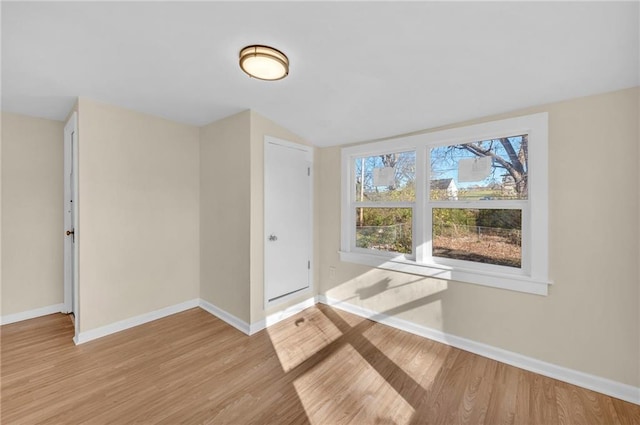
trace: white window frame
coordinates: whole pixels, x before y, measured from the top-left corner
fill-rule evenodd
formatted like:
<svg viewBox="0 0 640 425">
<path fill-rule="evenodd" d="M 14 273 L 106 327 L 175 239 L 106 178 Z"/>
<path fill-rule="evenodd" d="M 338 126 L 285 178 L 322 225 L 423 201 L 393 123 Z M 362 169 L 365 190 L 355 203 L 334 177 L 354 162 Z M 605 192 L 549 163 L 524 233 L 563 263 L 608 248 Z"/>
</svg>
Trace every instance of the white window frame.
<svg viewBox="0 0 640 425">
<path fill-rule="evenodd" d="M 351 184 L 349 188 L 351 192 L 350 196 L 351 204 L 350 213 L 351 215 L 350 220 L 355 223 L 355 209 L 360 207 L 365 208 L 412 208 L 412 241 L 415 241 L 416 235 L 416 225 L 418 220 L 416 220 L 416 201 L 399 201 L 394 202 L 384 201 L 371 201 L 363 202 L 357 201 L 357 195 L 355 192 L 355 185 Z M 387 251 L 376 251 L 376 255 L 392 258 L 401 258 L 405 260 L 416 260 L 416 246 L 413 242 L 413 252 L 409 254 L 404 254 Z M 350 251 L 365 254 L 371 253 L 370 249 L 356 247 L 356 226 L 352 225 L 350 229 L 349 241 Z M 399 153 L 416 150 L 412 148 L 401 150 L 396 149 L 392 150 L 366 152 L 357 156 L 358 158 L 376 156 L 384 154 Z M 350 172 L 350 182 L 355 182 L 355 169 L 352 165 Z M 353 156 L 351 166 L 355 158 Z"/>
<path fill-rule="evenodd" d="M 342 149 L 341 180 L 342 187 L 340 260 L 344 261 L 413 274 L 488 286 L 547 296 L 551 282 L 548 275 L 548 113 L 540 113 L 519 117 L 347 147 Z M 456 201 L 430 201 L 428 195 L 429 149 L 445 145 L 453 145 L 528 134 L 528 200 Z M 522 210 L 522 268 L 517 268 L 435 257 L 431 257 L 432 209 L 452 207 L 461 208 L 513 208 Z M 416 203 L 407 202 L 395 204 L 371 202 L 367 203 L 356 202 L 355 192 L 354 159 L 358 158 L 414 150 L 416 154 Z M 355 248 L 355 206 L 378 207 L 397 206 L 402 207 L 413 204 L 413 256 L 387 252 Z"/>
</svg>

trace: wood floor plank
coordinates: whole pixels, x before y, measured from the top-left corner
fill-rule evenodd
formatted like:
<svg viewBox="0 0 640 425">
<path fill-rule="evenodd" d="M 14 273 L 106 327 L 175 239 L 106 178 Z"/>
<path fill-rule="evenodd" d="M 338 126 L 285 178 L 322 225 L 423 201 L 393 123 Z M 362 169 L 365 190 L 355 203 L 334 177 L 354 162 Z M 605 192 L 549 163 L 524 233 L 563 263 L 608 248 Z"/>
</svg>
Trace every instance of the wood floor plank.
<svg viewBox="0 0 640 425">
<path fill-rule="evenodd" d="M 78 346 L 72 343 L 73 326 L 69 317 L 58 314 L 0 327 L 0 423 L 5 424 L 252 424 L 304 425 L 347 424 L 476 424 L 481 425 L 640 424 L 640 407 L 453 348 L 324 306 L 317 305 L 250 337 L 196 308 Z"/>
<path fill-rule="evenodd" d="M 531 414 L 532 409 L 531 396 L 531 388 L 530 381 L 531 373 L 517 368 L 518 382 L 516 397 L 514 424 L 517 425 L 533 425 Z M 510 368 L 506 364 L 505 367 Z"/>
<path fill-rule="evenodd" d="M 559 381 L 555 381 L 555 387 L 560 424 L 573 424 L 614 425 L 621 423 L 614 409 L 610 409 L 611 398 L 589 390 L 581 388 Z"/>
<path fill-rule="evenodd" d="M 609 400 L 613 406 L 620 424 L 623 425 L 635 425 L 640 424 L 640 407 L 637 405 L 628 402 L 613 398 L 610 398 Z"/>
<path fill-rule="evenodd" d="M 540 424 L 555 425 L 560 423 L 560 418 L 559 411 L 561 407 L 557 401 L 555 380 L 529 372 L 525 372 L 529 379 L 530 391 L 529 412 L 531 425 Z"/>
<path fill-rule="evenodd" d="M 484 423 L 489 401 L 493 387 L 497 362 L 458 349 L 459 353 L 455 362 L 442 378 L 442 384 L 437 395 L 424 419 L 424 423 L 443 424 L 480 424 Z"/>
<path fill-rule="evenodd" d="M 503 363 L 497 363 L 496 368 L 493 391 L 492 391 L 487 411 L 485 423 L 490 423 L 496 425 L 511 425 L 515 424 L 516 416 L 516 409 L 520 371 Z"/>
<path fill-rule="evenodd" d="M 555 391 L 557 399 L 558 419 L 558 423 L 561 425 L 576 425 L 588 423 L 585 414 L 585 407 L 580 402 L 579 396 L 575 388 L 567 384 L 561 382 L 555 383 Z"/>
</svg>

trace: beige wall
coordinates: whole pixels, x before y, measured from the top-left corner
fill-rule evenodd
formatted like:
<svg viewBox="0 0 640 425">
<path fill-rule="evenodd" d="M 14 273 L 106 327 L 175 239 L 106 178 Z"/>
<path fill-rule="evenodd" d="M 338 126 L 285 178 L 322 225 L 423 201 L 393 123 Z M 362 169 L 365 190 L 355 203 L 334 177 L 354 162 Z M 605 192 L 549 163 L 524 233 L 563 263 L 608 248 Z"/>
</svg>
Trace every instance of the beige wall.
<svg viewBox="0 0 640 425">
<path fill-rule="evenodd" d="M 79 105 L 79 195 L 80 327 L 82 332 L 199 297 L 199 133 L 198 128 L 80 98 Z"/>
<path fill-rule="evenodd" d="M 200 248 L 201 252 L 200 279 L 200 297 L 244 321 L 250 323 L 250 282 L 249 269 L 250 247 L 250 112 L 246 111 L 200 128 Z"/>
<path fill-rule="evenodd" d="M 307 141 L 289 131 L 254 111 L 251 111 L 251 158 L 250 162 L 251 172 L 251 216 L 250 227 L 251 231 L 250 256 L 251 294 L 251 323 L 255 323 L 264 319 L 267 315 L 313 296 L 317 293 L 317 283 L 319 276 L 318 257 L 314 257 L 314 274 L 315 288 L 309 291 L 305 291 L 298 296 L 288 301 L 265 310 L 264 305 L 264 136 L 270 136 L 305 145 L 310 145 Z M 317 248 L 319 242 L 317 226 L 314 226 L 314 253 L 319 253 Z M 316 224 L 318 215 L 314 212 Z M 318 184 L 317 178 L 314 184 Z M 317 202 L 313 202 L 316 207 Z"/>
<path fill-rule="evenodd" d="M 245 111 L 203 127 L 200 134 L 201 198 L 201 280 L 200 293 L 202 298 L 248 323 L 256 323 L 265 318 L 266 314 L 279 310 L 314 295 L 313 290 L 285 303 L 272 307 L 266 312 L 264 308 L 264 199 L 263 195 L 264 157 L 264 136 L 267 135 L 307 145 L 304 140 L 257 113 L 253 111 Z"/>
<path fill-rule="evenodd" d="M 463 283 L 422 278 L 338 261 L 340 237 L 340 148 L 316 149 L 315 164 L 316 200 L 316 292 L 449 333 L 631 385 L 640 385 L 640 276 L 639 266 L 640 207 L 639 88 L 573 100 L 473 121 L 477 122 L 544 111 L 550 112 L 550 272 L 554 283 L 547 298 Z M 79 102 L 80 206 L 79 240 L 81 265 L 80 313 L 81 332 L 201 296 L 245 321 L 255 324 L 269 313 L 306 298 L 308 294 L 265 312 L 263 306 L 263 137 L 268 135 L 300 143 L 305 141 L 256 113 L 247 111 L 199 129 L 81 98 Z M 62 302 L 62 209 L 63 123 L 2 113 L 2 314 L 10 314 Z M 330 280 L 329 267 L 336 267 L 336 277 Z"/>
<path fill-rule="evenodd" d="M 1 116 L 2 126 L 1 137 L 2 161 L 1 172 L 2 192 L 1 275 L 2 315 L 14 314 L 63 302 L 63 163 L 64 122 L 36 118 L 3 112 Z"/>
<path fill-rule="evenodd" d="M 263 241 L 263 180 L 264 136 L 268 135 L 304 144 L 304 140 L 255 112 L 246 111 L 198 129 L 80 97 L 75 109 L 79 114 L 79 223 L 77 235 L 80 261 L 79 315 L 80 331 L 84 332 L 187 300 L 199 297 L 249 323 L 257 323 L 271 313 L 314 295 L 317 291 L 311 291 L 280 305 L 264 310 Z M 37 171 L 40 182 L 50 186 L 29 186 L 15 192 L 26 203 L 39 202 L 39 209 L 56 210 L 56 222 L 37 221 L 44 234 L 62 232 L 62 173 L 63 123 L 17 116 L 11 123 L 22 123 L 24 130 L 8 124 L 5 132 L 47 135 L 42 123 L 56 124 L 59 156 L 51 154 L 52 142 L 44 150 L 33 144 L 15 143 L 18 139 L 3 136 L 3 145 L 12 141 L 10 148 L 21 148 L 17 154 L 8 149 L 7 160 L 17 155 Z M 46 303 L 26 304 L 17 301 L 32 297 L 23 285 L 13 284 L 19 266 L 3 268 L 2 276 L 8 278 L 3 300 L 8 314 L 62 302 L 62 242 L 60 238 L 57 256 L 45 256 L 44 265 L 27 267 L 28 272 L 56 288 L 54 300 Z M 20 163 L 14 160 L 3 173 L 16 173 Z M 3 233 L 3 240 L 25 232 L 17 229 Z M 316 225 L 314 265 L 317 265 L 318 230 Z M 7 209 L 4 223 L 12 217 L 13 209 Z M 37 290 L 37 296 L 44 297 L 52 291 Z M 52 170 L 58 174 L 57 180 L 48 177 Z M 319 269 L 314 267 L 316 288 Z M 50 185 L 58 185 L 59 197 Z M 49 161 L 45 168 L 40 163 L 41 159 Z M 5 193 L 12 196 L 13 185 Z M 23 261 L 33 261 L 31 257 L 23 256 Z M 56 267 L 57 280 L 51 278 Z M 6 177 L 3 182 L 15 181 Z"/>
<path fill-rule="evenodd" d="M 340 148 L 320 149 L 320 163 L 321 291 L 334 298 L 411 321 L 417 324 L 498 347 L 555 364 L 640 387 L 640 354 L 639 238 L 639 155 L 639 88 L 579 99 L 502 115 L 491 119 L 549 111 L 549 129 L 550 275 L 555 283 L 545 297 L 463 283 L 442 281 L 339 262 L 340 221 Z M 329 279 L 330 266 L 336 267 L 336 279 Z"/>
</svg>

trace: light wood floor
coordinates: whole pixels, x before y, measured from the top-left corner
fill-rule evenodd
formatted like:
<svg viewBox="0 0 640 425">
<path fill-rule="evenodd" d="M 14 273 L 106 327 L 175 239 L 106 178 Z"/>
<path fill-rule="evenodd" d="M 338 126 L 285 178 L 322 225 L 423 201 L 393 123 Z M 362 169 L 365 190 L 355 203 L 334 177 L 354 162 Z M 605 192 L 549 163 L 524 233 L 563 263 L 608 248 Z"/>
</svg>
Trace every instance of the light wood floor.
<svg viewBox="0 0 640 425">
<path fill-rule="evenodd" d="M 1 424 L 179 424 L 441 424 L 640 424 L 640 407 L 399 331 L 319 304 L 250 338 L 200 309 L 194 309 L 79 346 L 73 346 L 71 320 L 63 315 L 54 315 L 5 326 L 1 328 Z"/>
</svg>

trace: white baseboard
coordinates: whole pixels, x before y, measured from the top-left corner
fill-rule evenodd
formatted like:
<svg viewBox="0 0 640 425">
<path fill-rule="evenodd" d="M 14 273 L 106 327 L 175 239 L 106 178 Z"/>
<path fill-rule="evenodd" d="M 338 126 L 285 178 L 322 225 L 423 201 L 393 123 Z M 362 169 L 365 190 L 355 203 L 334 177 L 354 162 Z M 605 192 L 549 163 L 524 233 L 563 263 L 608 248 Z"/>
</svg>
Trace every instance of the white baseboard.
<svg viewBox="0 0 640 425">
<path fill-rule="evenodd" d="M 269 315 L 264 319 L 260 321 L 250 324 L 249 335 L 251 335 L 270 326 L 288 318 L 310 307 L 314 306 L 317 302 L 317 298 L 315 296 L 301 302 L 286 308 L 285 309 Z"/>
<path fill-rule="evenodd" d="M 222 309 L 207 301 L 200 299 L 199 302 L 199 306 L 206 311 L 235 328 L 244 333 L 250 336 L 250 325 L 246 322 L 229 313 Z"/>
<path fill-rule="evenodd" d="M 244 333 L 251 335 L 267 327 L 286 319 L 319 302 L 380 323 L 417 335 L 542 375 L 582 387 L 633 403 L 640 405 L 640 388 L 553 364 L 495 347 L 426 327 L 401 319 L 383 314 L 323 295 L 318 295 L 270 315 L 263 320 L 250 324 L 202 299 L 195 299 L 144 314 L 95 329 L 79 333 L 74 340 L 75 344 L 80 344 L 199 306 L 203 309 Z M 4 325 L 60 312 L 64 309 L 64 304 L 57 304 L 24 312 L 7 315 L 0 317 L 0 324 Z"/>
<path fill-rule="evenodd" d="M 323 295 L 318 295 L 318 302 L 334 307 L 359 316 L 417 335 L 458 348 L 523 369 L 545 376 L 585 388 L 617 398 L 636 404 L 640 404 L 640 388 L 542 361 L 516 353 L 426 327 L 401 319 L 383 314 Z"/>
<path fill-rule="evenodd" d="M 118 332 L 192 308 L 199 307 L 220 319 L 244 333 L 250 335 L 291 316 L 309 307 L 314 306 L 317 300 L 313 297 L 302 302 L 270 315 L 265 319 L 261 321 L 250 325 L 242 320 L 209 302 L 202 299 L 196 299 L 185 302 L 124 320 L 92 330 L 82 332 L 73 339 L 76 344 L 80 344 Z M 58 306 L 58 313 L 63 307 L 63 303 Z"/>
<path fill-rule="evenodd" d="M 317 300 L 314 296 L 304 301 L 272 314 L 268 316 L 264 319 L 254 323 L 250 324 L 242 320 L 220 308 L 211 303 L 201 299 L 200 304 L 201 308 L 222 320 L 228 324 L 234 327 L 247 335 L 252 335 L 270 326 L 296 314 L 299 312 L 316 304 Z"/>
<path fill-rule="evenodd" d="M 20 322 L 24 320 L 35 319 L 36 317 L 45 316 L 50 314 L 59 313 L 64 309 L 64 303 L 60 304 L 49 305 L 45 307 L 36 308 L 32 310 L 20 312 L 21 313 L 8 314 L 0 317 L 0 325 L 7 325 L 10 323 Z"/>
<path fill-rule="evenodd" d="M 102 327 L 79 333 L 74 339 L 76 345 L 81 344 L 118 332 L 174 314 L 199 306 L 199 299 L 194 299 L 182 303 L 170 306 L 134 317 L 113 323 Z"/>
<path fill-rule="evenodd" d="M 4 325 L 17 322 L 35 318 L 51 314 L 58 313 L 62 312 L 64 308 L 64 303 L 59 304 L 51 305 L 23 312 L 6 315 L 0 317 L 0 325 Z"/>
</svg>

